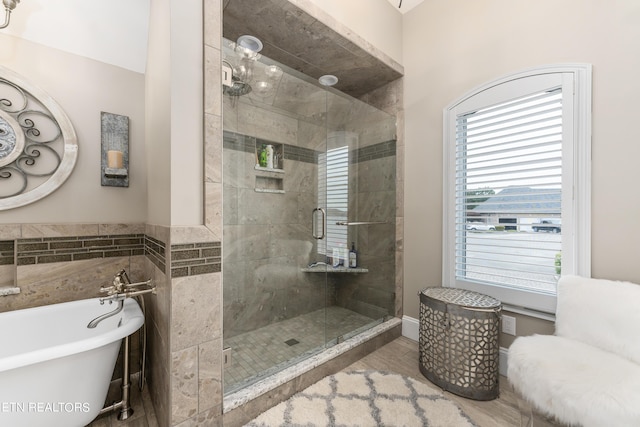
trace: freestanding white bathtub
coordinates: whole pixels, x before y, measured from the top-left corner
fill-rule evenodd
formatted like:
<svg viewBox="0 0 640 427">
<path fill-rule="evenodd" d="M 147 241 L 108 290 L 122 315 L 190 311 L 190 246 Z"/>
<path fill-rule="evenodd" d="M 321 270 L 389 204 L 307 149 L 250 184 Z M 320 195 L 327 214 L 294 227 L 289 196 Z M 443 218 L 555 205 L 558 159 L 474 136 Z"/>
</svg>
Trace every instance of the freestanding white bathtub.
<svg viewBox="0 0 640 427">
<path fill-rule="evenodd" d="M 15 427 L 84 427 L 95 418 L 103 407 L 122 339 L 138 330 L 145 321 L 142 312 L 135 299 L 127 298 L 121 312 L 100 322 L 95 329 L 87 329 L 87 324 L 96 317 L 117 308 L 117 303 L 100 305 L 99 299 L 95 298 L 9 312 L 0 314 L 0 426 Z"/>
</svg>

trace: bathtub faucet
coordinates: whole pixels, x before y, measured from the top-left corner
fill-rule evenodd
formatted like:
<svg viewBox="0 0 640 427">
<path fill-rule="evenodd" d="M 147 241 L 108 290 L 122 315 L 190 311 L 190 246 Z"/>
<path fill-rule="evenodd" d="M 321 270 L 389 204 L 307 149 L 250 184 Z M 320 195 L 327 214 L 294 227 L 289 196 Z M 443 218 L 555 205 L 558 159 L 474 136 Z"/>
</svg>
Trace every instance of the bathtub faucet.
<svg viewBox="0 0 640 427">
<path fill-rule="evenodd" d="M 132 283 L 124 269 L 122 269 L 115 275 L 111 286 L 100 288 L 100 292 L 108 294 L 103 298 L 99 298 L 102 305 L 106 300 L 111 304 L 115 301 L 119 304 L 115 309 L 98 317 L 90 322 L 87 327 L 94 328 L 98 323 L 107 318 L 116 315 L 123 309 L 125 300 L 131 297 L 135 297 L 141 307 L 143 315 L 145 315 L 145 308 L 143 295 L 149 293 L 156 294 L 156 286 L 151 285 L 152 279 L 136 283 Z M 122 393 L 122 398 L 121 400 L 103 408 L 100 412 L 101 415 L 115 411 L 119 411 L 117 419 L 122 421 L 131 417 L 134 411 L 130 404 L 130 387 L 131 387 L 129 366 L 130 348 L 130 335 L 123 338 L 123 370 L 121 387 Z M 143 324 L 139 337 L 141 341 L 141 353 L 142 361 L 140 373 L 140 381 L 139 386 L 141 391 L 144 383 L 145 362 L 146 358 L 146 325 Z"/>
<path fill-rule="evenodd" d="M 125 270 L 121 270 L 114 278 L 111 286 L 105 287 L 101 285 L 100 292 L 102 293 L 106 293 L 110 296 L 121 293 L 123 291 L 125 284 L 123 281 L 123 275 L 127 275 L 126 274 Z M 101 303 L 103 303 L 105 299 L 101 299 Z"/>
<path fill-rule="evenodd" d="M 114 278 L 111 286 L 99 288 L 101 293 L 107 293 L 108 296 L 100 299 L 101 304 L 108 300 L 110 303 L 114 300 L 118 300 L 120 297 L 125 298 L 149 293 L 156 294 L 156 287 L 151 285 L 152 279 L 145 281 L 134 283 L 131 282 L 125 270 L 123 269 L 116 274 Z M 145 285 L 146 289 L 137 290 L 131 288 L 137 288 Z"/>
<path fill-rule="evenodd" d="M 124 302 L 125 298 L 115 295 L 111 297 L 110 304 L 115 300 L 118 302 L 118 306 L 113 310 L 109 312 L 103 314 L 90 321 L 86 328 L 95 328 L 101 321 L 105 319 L 113 316 L 117 314 L 122 310 L 124 306 Z M 100 303 L 103 304 L 106 299 L 109 298 L 100 299 Z"/>
<path fill-rule="evenodd" d="M 94 328 L 103 320 L 119 313 L 124 308 L 124 299 L 149 293 L 156 294 L 156 287 L 151 285 L 152 279 L 143 282 L 131 283 L 125 270 L 123 269 L 114 277 L 112 285 L 108 287 L 101 287 L 99 292 L 108 293 L 106 297 L 100 299 L 100 305 L 107 301 L 111 304 L 115 301 L 119 304 L 115 309 L 99 316 L 88 323 L 87 328 Z M 146 288 L 138 290 L 134 289 L 141 286 L 146 286 Z"/>
</svg>

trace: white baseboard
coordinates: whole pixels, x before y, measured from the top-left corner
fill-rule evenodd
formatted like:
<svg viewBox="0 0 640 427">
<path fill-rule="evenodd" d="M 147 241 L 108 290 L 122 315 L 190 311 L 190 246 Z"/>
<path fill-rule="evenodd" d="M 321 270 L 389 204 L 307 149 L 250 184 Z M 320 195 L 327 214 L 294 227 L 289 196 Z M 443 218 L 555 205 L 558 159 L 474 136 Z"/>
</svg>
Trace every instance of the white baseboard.
<svg viewBox="0 0 640 427">
<path fill-rule="evenodd" d="M 405 315 L 402 318 L 402 335 L 406 337 L 415 341 L 419 341 L 419 321 L 416 319 Z M 499 353 L 499 374 L 505 376 L 507 375 L 508 359 L 508 349 L 500 346 Z"/>
<path fill-rule="evenodd" d="M 508 361 L 508 348 L 500 347 L 499 352 L 499 374 L 504 376 L 506 377 L 507 375 Z"/>
<path fill-rule="evenodd" d="M 402 335 L 415 341 L 419 341 L 419 321 L 416 319 L 405 315 L 402 318 Z"/>
</svg>

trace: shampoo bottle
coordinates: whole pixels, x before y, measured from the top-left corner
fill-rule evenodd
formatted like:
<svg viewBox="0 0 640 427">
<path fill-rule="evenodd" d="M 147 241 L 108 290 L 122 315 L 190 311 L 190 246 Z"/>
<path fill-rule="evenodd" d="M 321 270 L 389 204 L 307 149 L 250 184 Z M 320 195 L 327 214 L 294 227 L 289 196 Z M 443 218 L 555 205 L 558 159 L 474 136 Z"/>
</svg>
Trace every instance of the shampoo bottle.
<svg viewBox="0 0 640 427">
<path fill-rule="evenodd" d="M 356 268 L 357 266 L 357 252 L 355 248 L 355 244 L 356 243 L 352 242 L 352 246 L 350 251 L 349 252 L 349 258 L 348 256 L 349 262 L 349 267 L 352 268 Z"/>
<path fill-rule="evenodd" d="M 266 167 L 270 169 L 274 169 L 274 152 L 273 145 L 268 144 L 270 145 L 266 145 Z"/>
<path fill-rule="evenodd" d="M 334 247 L 332 253 L 332 266 L 335 268 L 339 266 L 340 264 L 340 254 L 339 249 Z"/>
</svg>

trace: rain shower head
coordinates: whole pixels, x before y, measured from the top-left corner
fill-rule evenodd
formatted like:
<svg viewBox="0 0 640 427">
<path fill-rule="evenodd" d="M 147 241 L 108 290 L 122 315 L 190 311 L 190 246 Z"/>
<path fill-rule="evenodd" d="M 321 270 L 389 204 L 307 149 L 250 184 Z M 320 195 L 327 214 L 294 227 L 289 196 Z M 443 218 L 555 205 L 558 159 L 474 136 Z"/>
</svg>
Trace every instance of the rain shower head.
<svg viewBox="0 0 640 427">
<path fill-rule="evenodd" d="M 227 66 L 231 71 L 231 85 L 225 84 L 223 86 L 223 93 L 230 96 L 235 97 L 246 95 L 252 91 L 252 86 L 243 80 L 250 77 L 251 73 L 248 68 L 243 66 L 239 67 L 234 67 L 228 60 L 222 60 L 223 64 Z"/>
<path fill-rule="evenodd" d="M 235 97 L 246 95 L 252 91 L 251 84 L 254 64 L 260 57 L 259 53 L 263 47 L 262 42 L 256 37 L 249 35 L 242 35 L 237 40 L 234 51 L 237 56 L 233 61 L 223 60 L 223 62 L 231 71 L 232 84 L 230 86 L 224 85 L 223 89 L 223 93 L 230 96 Z"/>
<path fill-rule="evenodd" d="M 242 96 L 247 94 L 252 91 L 252 86 L 246 83 L 239 81 L 234 81 L 232 86 L 223 86 L 223 93 L 230 96 Z"/>
</svg>

